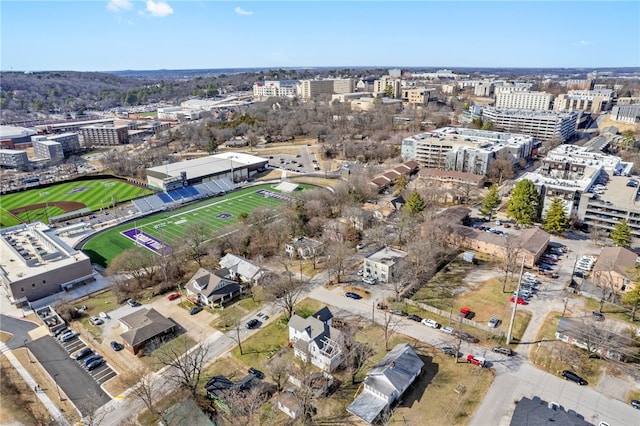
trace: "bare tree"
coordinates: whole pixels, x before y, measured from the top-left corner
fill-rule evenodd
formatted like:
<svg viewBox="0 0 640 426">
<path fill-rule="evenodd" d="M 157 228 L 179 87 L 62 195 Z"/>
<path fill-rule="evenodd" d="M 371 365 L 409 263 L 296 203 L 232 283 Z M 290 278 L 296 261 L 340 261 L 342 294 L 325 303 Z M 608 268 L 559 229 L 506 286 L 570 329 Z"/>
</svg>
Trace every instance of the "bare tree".
<svg viewBox="0 0 640 426">
<path fill-rule="evenodd" d="M 278 392 L 282 391 L 284 385 L 291 370 L 291 366 L 287 360 L 280 354 L 272 359 L 269 365 L 269 374 L 271 378 L 275 384 Z"/>
<path fill-rule="evenodd" d="M 367 343 L 361 343 L 354 338 L 361 327 L 357 324 L 347 323 L 347 325 L 341 329 L 339 344 L 342 349 L 343 359 L 343 366 L 351 377 L 352 384 L 356 384 L 356 376 L 366 364 L 367 360 L 373 355 L 374 351 Z"/>
<path fill-rule="evenodd" d="M 328 270 L 331 276 L 335 277 L 336 281 L 340 283 L 348 267 L 349 267 L 348 262 L 349 256 L 353 251 L 350 244 L 346 242 L 336 242 L 329 244 L 326 251 L 328 255 Z"/>
<path fill-rule="evenodd" d="M 107 269 L 108 274 L 112 275 L 117 274 L 127 274 L 134 278 L 140 288 L 144 286 L 145 282 L 152 280 L 154 273 L 154 267 L 155 263 L 152 256 L 157 256 L 148 250 L 138 247 L 126 250 L 115 258 L 110 264 Z"/>
<path fill-rule="evenodd" d="M 268 281 L 264 283 L 265 289 L 267 293 L 274 302 L 277 305 L 284 309 L 287 320 L 292 317 L 294 307 L 303 291 L 306 285 L 294 279 L 294 273 L 289 271 L 288 265 L 286 261 L 283 261 L 286 270 L 283 275 L 273 275 L 269 276 Z"/>
<path fill-rule="evenodd" d="M 384 310 L 383 316 L 383 320 L 381 325 L 383 329 L 384 338 L 385 342 L 385 350 L 389 352 L 389 343 L 391 338 L 395 333 L 401 321 L 400 319 L 391 314 Z"/>
<path fill-rule="evenodd" d="M 197 389 L 205 362 L 209 353 L 210 349 L 209 345 L 202 342 L 198 344 L 193 348 L 189 348 L 187 339 L 181 339 L 184 344 L 166 345 L 157 350 L 157 360 L 161 365 L 169 367 L 167 378 L 171 381 L 188 390 L 195 397 Z"/>
<path fill-rule="evenodd" d="M 600 295 L 600 301 L 599 312 L 602 312 L 605 302 L 611 300 L 616 291 L 615 282 L 613 275 L 614 266 L 612 262 L 607 265 L 603 265 L 602 269 L 593 274 L 592 283 L 599 289 Z"/>
<path fill-rule="evenodd" d="M 199 267 L 202 267 L 202 259 L 207 255 L 207 247 L 206 242 L 210 237 L 206 223 L 201 221 L 189 224 L 184 231 L 183 237 L 184 239 L 184 247 L 186 248 L 186 252 L 189 257 L 197 262 Z"/>
<path fill-rule="evenodd" d="M 224 416 L 228 423 L 235 425 L 250 425 L 257 424 L 256 420 L 256 415 L 259 409 L 266 401 L 269 395 L 261 386 L 255 386 L 246 391 L 242 391 L 236 388 L 229 389 L 228 391 L 223 392 L 222 398 L 225 404 L 228 409 L 227 416 Z"/>
<path fill-rule="evenodd" d="M 504 255 L 501 262 L 501 267 L 503 274 L 504 272 L 502 283 L 502 292 L 506 293 L 506 288 L 510 275 L 512 275 L 517 268 L 517 263 L 521 250 L 517 245 L 518 241 L 513 235 L 506 235 L 504 238 Z"/>
</svg>

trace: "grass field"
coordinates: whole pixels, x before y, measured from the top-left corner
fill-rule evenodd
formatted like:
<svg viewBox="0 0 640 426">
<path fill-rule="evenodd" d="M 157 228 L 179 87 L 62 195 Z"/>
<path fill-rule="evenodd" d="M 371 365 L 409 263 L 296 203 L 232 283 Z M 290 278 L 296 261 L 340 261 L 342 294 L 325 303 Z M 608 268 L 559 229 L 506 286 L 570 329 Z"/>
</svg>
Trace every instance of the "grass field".
<svg viewBox="0 0 640 426">
<path fill-rule="evenodd" d="M 204 226 L 205 235 L 211 235 L 216 231 L 236 222 L 241 214 L 250 212 L 260 207 L 275 206 L 283 202 L 277 199 L 258 194 L 257 191 L 266 190 L 279 194 L 280 192 L 273 189 L 273 185 L 262 185 L 236 191 L 226 195 L 210 199 L 172 211 L 164 212 L 140 219 L 134 222 L 115 227 L 93 238 L 84 245 L 83 251 L 91 258 L 92 262 L 105 266 L 114 258 L 124 251 L 135 246 L 135 241 L 121 233 L 127 231 L 131 233 L 149 236 L 156 240 L 156 246 L 161 248 L 162 244 L 172 245 L 178 243 L 183 236 L 185 228 L 190 225 L 199 223 Z"/>
<path fill-rule="evenodd" d="M 0 196 L 0 227 L 7 227 L 16 225 L 23 222 L 41 221 L 47 223 L 49 218 L 65 213 L 65 208 L 71 208 L 73 203 L 78 203 L 73 210 L 86 207 L 94 211 L 114 204 L 154 193 L 151 190 L 139 187 L 117 179 L 104 179 L 69 182 L 45 188 L 39 188 L 6 195 Z"/>
</svg>

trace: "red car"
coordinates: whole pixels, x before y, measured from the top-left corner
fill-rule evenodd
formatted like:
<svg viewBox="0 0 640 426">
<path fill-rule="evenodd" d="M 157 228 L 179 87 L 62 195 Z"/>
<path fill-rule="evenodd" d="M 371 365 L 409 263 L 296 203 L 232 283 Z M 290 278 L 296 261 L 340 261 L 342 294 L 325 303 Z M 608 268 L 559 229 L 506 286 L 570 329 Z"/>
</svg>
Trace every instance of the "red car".
<svg viewBox="0 0 640 426">
<path fill-rule="evenodd" d="M 517 299 L 517 304 L 522 305 L 526 305 L 527 303 L 523 298 L 519 297 Z M 514 296 L 510 297 L 509 301 L 512 303 L 514 302 Z"/>
<path fill-rule="evenodd" d="M 180 297 L 181 296 L 180 293 L 173 293 L 169 295 L 168 294 L 167 299 L 170 301 L 174 300 Z"/>
<path fill-rule="evenodd" d="M 459 315 L 464 318 L 468 318 L 472 316 L 472 312 L 469 307 L 464 307 L 460 309 Z"/>
<path fill-rule="evenodd" d="M 484 358 L 480 357 L 477 357 L 471 354 L 470 353 L 467 357 L 467 363 L 469 363 L 482 367 L 484 367 L 485 363 L 486 362 Z"/>
</svg>

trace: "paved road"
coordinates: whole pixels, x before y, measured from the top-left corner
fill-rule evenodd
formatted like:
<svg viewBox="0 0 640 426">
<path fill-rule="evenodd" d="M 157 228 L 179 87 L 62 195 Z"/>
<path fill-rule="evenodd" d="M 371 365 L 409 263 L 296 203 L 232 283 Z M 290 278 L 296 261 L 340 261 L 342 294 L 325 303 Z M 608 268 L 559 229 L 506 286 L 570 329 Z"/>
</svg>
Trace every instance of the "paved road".
<svg viewBox="0 0 640 426">
<path fill-rule="evenodd" d="M 0 330 L 11 333 L 13 334 L 13 338 L 6 343 L 6 346 L 10 349 L 15 349 L 24 345 L 24 339 L 31 340 L 28 333 L 39 326 L 30 321 L 27 321 L 5 315 L 0 315 Z"/>
<path fill-rule="evenodd" d="M 27 346 L 52 378 L 57 374 L 57 381 L 59 386 L 82 414 L 86 415 L 92 412 L 97 408 L 110 401 L 109 397 L 93 379 L 75 360 L 71 359 L 68 353 L 50 336 L 45 336 L 27 344 Z"/>
</svg>

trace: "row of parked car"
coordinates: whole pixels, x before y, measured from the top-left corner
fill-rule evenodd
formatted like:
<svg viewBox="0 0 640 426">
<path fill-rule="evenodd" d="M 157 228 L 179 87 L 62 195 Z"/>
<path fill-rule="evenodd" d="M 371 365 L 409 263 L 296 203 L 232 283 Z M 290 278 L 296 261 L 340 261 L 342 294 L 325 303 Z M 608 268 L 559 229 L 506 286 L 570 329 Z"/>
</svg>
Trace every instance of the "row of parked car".
<svg viewBox="0 0 640 426">
<path fill-rule="evenodd" d="M 106 362 L 104 358 L 100 355 L 96 353 L 91 349 L 86 347 L 79 351 L 75 356 L 76 361 L 80 362 L 83 367 L 88 371 L 91 371 L 101 366 Z"/>
</svg>

